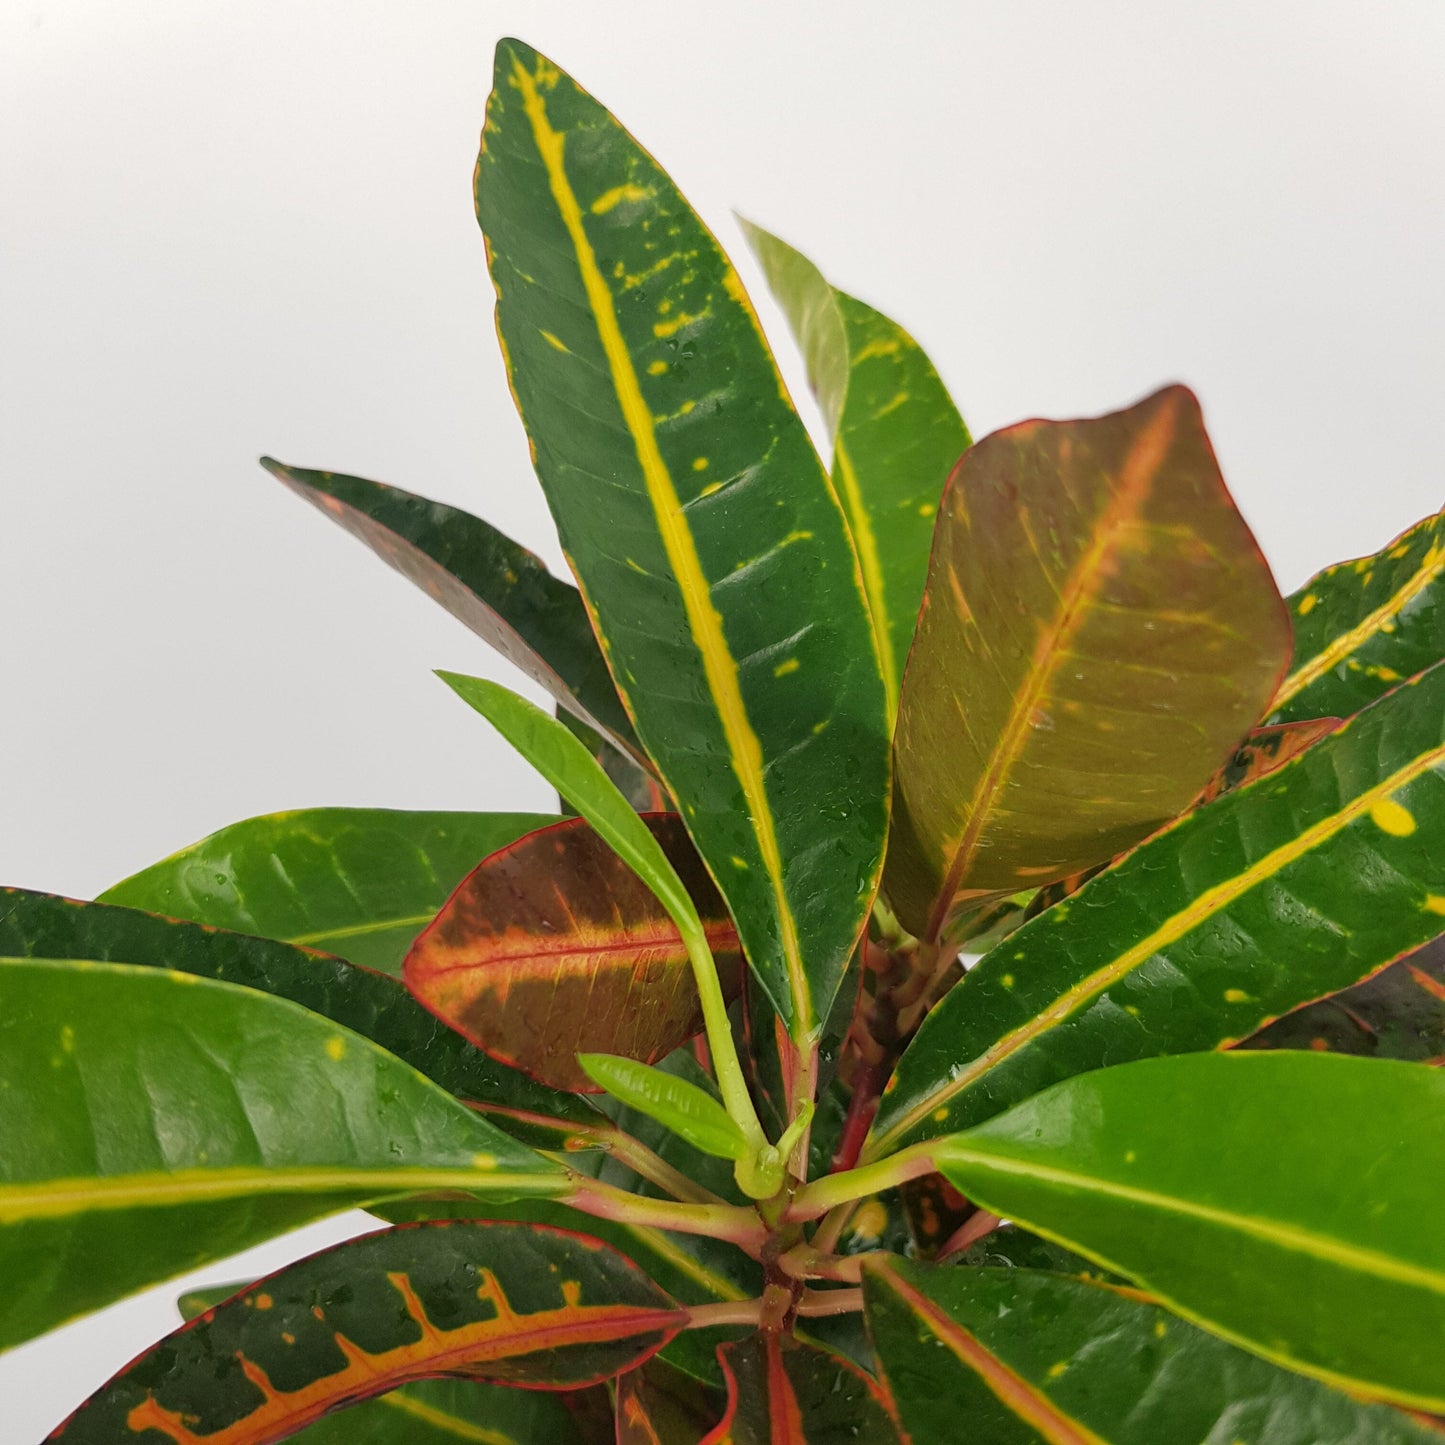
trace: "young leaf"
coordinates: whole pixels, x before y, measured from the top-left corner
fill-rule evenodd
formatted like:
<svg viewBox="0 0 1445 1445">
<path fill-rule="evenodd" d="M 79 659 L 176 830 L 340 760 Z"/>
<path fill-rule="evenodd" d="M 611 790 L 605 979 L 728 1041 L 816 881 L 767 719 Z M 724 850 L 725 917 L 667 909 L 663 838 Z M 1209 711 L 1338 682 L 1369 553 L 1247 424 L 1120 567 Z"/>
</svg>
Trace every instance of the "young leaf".
<svg viewBox="0 0 1445 1445">
<path fill-rule="evenodd" d="M 1272 702 L 1272 720 L 1281 722 L 1329 715 L 1350 716 L 1399 682 L 1445 659 L 1445 515 L 1442 511 L 1406 531 L 1378 553 L 1324 569 L 1287 600 L 1294 623 L 1294 652 L 1289 671 Z"/>
<path fill-rule="evenodd" d="M 715 1157 L 737 1160 L 748 1154 L 750 1147 L 739 1128 L 723 1107 L 703 1090 L 676 1076 L 631 1059 L 595 1053 L 578 1055 L 578 1063 L 595 1085 L 631 1108 L 655 1119 L 697 1148 Z"/>
<path fill-rule="evenodd" d="M 569 1124 L 599 1123 L 599 1114 L 575 1095 L 552 1090 L 495 1061 L 453 1031 L 443 1028 L 397 981 L 338 959 L 277 942 L 150 915 L 128 908 L 82 902 L 20 889 L 0 889 L 0 956 L 59 959 L 86 958 L 168 969 L 241 985 L 291 1000 L 372 1040 L 460 1098 L 489 1109 L 511 1129 L 510 1116 L 522 1114 L 535 1121 L 555 1120 L 555 1132 L 567 1133 Z M 544 1138 L 546 1147 L 564 1147 L 560 1139 Z M 533 1142 L 532 1131 L 516 1127 L 515 1132 Z"/>
<path fill-rule="evenodd" d="M 1186 1323 L 1132 1292 L 1027 1269 L 931 1267 L 894 1257 L 870 1262 L 863 1277 L 868 1326 L 899 1417 L 915 1442 L 953 1440 L 960 1418 L 992 1445 L 1035 1445 L 1040 1440 L 1078 1445 L 1164 1445 L 1179 1442 L 1226 1441 L 1238 1445 L 1438 1445 L 1439 1436 L 1387 1406 L 1364 1404 L 1306 1377 L 1278 1368 Z"/>
<path fill-rule="evenodd" d="M 937 939 L 955 911 L 1058 879 L 1116 855 L 1186 807 L 1268 705 L 1289 655 L 1289 618 L 1258 547 L 1223 485 L 1194 396 L 1176 385 L 1124 411 L 1091 421 L 1024 423 L 994 434 L 968 451 L 950 479 L 939 515 L 920 620 L 903 685 L 895 750 L 894 819 L 885 876 L 888 897 L 906 928 L 926 940 Z"/>
<path fill-rule="evenodd" d="M 700 1445 L 804 1445 L 845 1440 L 866 1442 L 870 1445 L 895 1445 L 900 1440 L 886 1397 L 876 1382 L 846 1358 L 775 1332 L 759 1332 L 718 1351 L 727 1380 L 728 1402 L 724 1418 Z"/>
<path fill-rule="evenodd" d="M 1080 1075 L 935 1148 L 937 1166 L 976 1204 L 1054 1238 L 1127 1275 L 1183 1315 L 1265 1357 L 1359 1393 L 1426 1411 L 1445 1411 L 1439 1341 L 1445 1337 L 1445 1238 L 1438 1226 L 1440 1182 L 1445 1176 L 1445 1076 L 1417 1065 L 1311 1053 L 1260 1053 L 1155 1058 Z"/>
<path fill-rule="evenodd" d="M 630 1261 L 593 1237 L 535 1226 L 446 1222 L 399 1227 L 345 1242 L 270 1276 L 158 1343 L 94 1395 L 49 1437 L 73 1445 L 102 1445 L 150 1430 L 177 1440 L 204 1439 L 211 1445 L 271 1445 L 328 1413 L 412 1380 L 448 1374 L 544 1389 L 569 1389 L 595 1383 L 640 1364 L 678 1331 L 686 1315 Z"/>
<path fill-rule="evenodd" d="M 1439 934 L 1445 902 L 1439 864 L 1445 833 L 1445 664 L 1388 694 L 1275 772 L 1190 813 L 996 947 L 932 1011 L 903 1055 L 882 1104 L 865 1157 L 877 1157 L 904 1142 L 967 1127 L 1064 1077 L 1127 1059 L 1227 1047 L 1302 1004 L 1356 983 Z"/>
<path fill-rule="evenodd" d="M 185 973 L 96 962 L 0 960 L 0 1139 L 0 1276 L 11 1282 L 0 1302 L 0 1349 L 140 1288 L 368 1199 L 439 1189 L 515 1197 L 564 1192 L 567 1180 L 557 1164 L 523 1147 L 370 1041 L 282 999 Z"/>
<path fill-rule="evenodd" d="M 497 319 L 514 393 L 560 534 L 624 702 L 735 918 L 748 956 L 798 1041 L 811 1041 L 859 935 L 875 888 L 886 827 L 887 709 L 863 586 L 842 511 L 783 387 L 740 282 L 717 243 L 662 170 L 595 100 L 525 44 L 501 41 L 476 176 L 476 201 L 498 295 Z"/>
<path fill-rule="evenodd" d="M 467 877 L 413 946 L 404 967 L 407 987 L 433 1012 L 495 1057 L 555 1088 L 590 1091 L 594 1086 L 575 1061 L 578 1052 L 605 1052 L 653 1063 L 703 1028 L 701 1007 L 685 943 L 672 919 L 637 873 L 580 817 L 529 834 L 485 860 Z M 726 997 L 737 996 L 741 966 L 736 931 L 678 817 L 656 813 L 643 818 L 698 906 Z"/>
<path fill-rule="evenodd" d="M 600 732 L 643 768 L 650 767 L 613 685 L 577 589 L 551 575 L 539 558 L 482 520 L 460 510 L 381 483 L 345 475 L 297 468 L 264 457 L 261 464 L 291 490 L 334 520 L 510 660 L 569 711 Z"/>
<path fill-rule="evenodd" d="M 927 356 L 903 328 L 875 309 L 832 286 L 807 257 L 745 220 L 742 227 L 803 352 L 810 382 L 833 438 L 832 480 L 846 513 L 868 595 L 890 706 L 895 706 L 922 597 L 935 516 L 948 474 L 971 443 L 967 428 Z"/>
<path fill-rule="evenodd" d="M 98 900 L 320 949 L 395 975 L 412 941 L 478 860 L 552 820 L 547 815 L 401 811 L 353 808 L 315 808 L 251 818 L 225 828 L 130 877 L 101 894 Z"/>
</svg>

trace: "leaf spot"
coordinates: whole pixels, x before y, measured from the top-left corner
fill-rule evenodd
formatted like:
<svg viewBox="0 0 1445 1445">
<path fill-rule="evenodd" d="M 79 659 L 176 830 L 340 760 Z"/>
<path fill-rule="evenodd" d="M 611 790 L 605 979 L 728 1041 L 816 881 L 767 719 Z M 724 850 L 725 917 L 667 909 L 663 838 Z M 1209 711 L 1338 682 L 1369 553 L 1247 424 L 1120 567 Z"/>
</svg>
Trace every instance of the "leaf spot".
<svg viewBox="0 0 1445 1445">
<path fill-rule="evenodd" d="M 1372 804 L 1368 812 L 1373 823 L 1384 832 L 1393 836 L 1403 837 L 1411 835 L 1416 829 L 1415 817 L 1404 806 L 1392 799 L 1382 799 Z"/>
</svg>

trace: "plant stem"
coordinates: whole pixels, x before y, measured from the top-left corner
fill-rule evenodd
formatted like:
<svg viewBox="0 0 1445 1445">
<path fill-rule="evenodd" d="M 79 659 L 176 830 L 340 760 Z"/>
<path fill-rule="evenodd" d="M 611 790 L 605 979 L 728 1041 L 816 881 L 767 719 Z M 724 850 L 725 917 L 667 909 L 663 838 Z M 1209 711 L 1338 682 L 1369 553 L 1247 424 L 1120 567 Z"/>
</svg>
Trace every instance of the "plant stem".
<svg viewBox="0 0 1445 1445">
<path fill-rule="evenodd" d="M 682 1233 L 700 1234 L 726 1240 L 753 1254 L 759 1253 L 769 1234 L 754 1210 L 743 1206 L 684 1203 L 644 1198 L 584 1176 L 573 1174 L 569 1191 L 561 1196 L 563 1202 L 584 1213 L 636 1226 L 650 1227 Z"/>
<path fill-rule="evenodd" d="M 834 1252 L 842 1235 L 858 1206 L 859 1200 L 850 1200 L 836 1206 L 828 1212 L 813 1235 L 811 1242 L 814 1248 L 821 1254 L 830 1254 Z"/>
<path fill-rule="evenodd" d="M 861 1311 L 863 1307 L 863 1296 L 861 1288 L 822 1291 L 805 1290 L 798 1303 L 796 1312 L 799 1316 L 816 1317 Z"/>
<path fill-rule="evenodd" d="M 707 1328 L 722 1325 L 756 1325 L 760 1317 L 763 1302 L 759 1297 L 744 1300 L 698 1305 L 687 1307 L 688 1321 L 684 1328 L 689 1329 Z"/>
<path fill-rule="evenodd" d="M 795 1195 L 786 1217 L 795 1222 L 821 1217 L 839 1205 L 896 1187 L 910 1180 L 934 1172 L 933 1149 L 937 1141 L 927 1140 L 883 1160 L 848 1171 L 829 1175 L 806 1186 Z"/>
</svg>

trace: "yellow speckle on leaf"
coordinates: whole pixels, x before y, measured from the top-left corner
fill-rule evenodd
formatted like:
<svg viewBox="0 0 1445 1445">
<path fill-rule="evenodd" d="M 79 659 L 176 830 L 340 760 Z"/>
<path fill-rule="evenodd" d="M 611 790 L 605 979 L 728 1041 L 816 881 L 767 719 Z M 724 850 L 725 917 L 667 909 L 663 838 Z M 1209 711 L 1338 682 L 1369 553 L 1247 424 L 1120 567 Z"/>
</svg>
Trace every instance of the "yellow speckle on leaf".
<svg viewBox="0 0 1445 1445">
<path fill-rule="evenodd" d="M 1014 975 L 1007 973 L 1002 976 L 1001 981 L 1003 987 L 1008 988 L 1013 988 L 1015 983 Z"/>
<path fill-rule="evenodd" d="M 705 470 L 709 464 L 708 458 L 704 457 L 696 457 L 692 463 L 692 469 L 699 472 Z"/>
<path fill-rule="evenodd" d="M 949 1118 L 947 1106 L 941 1106 L 934 1110 L 932 1116 L 935 1122 L 943 1123 Z"/>
<path fill-rule="evenodd" d="M 1416 830 L 1416 821 L 1407 808 L 1392 799 L 1383 799 L 1372 804 L 1369 811 L 1371 819 L 1381 830 L 1393 836 L 1406 837 Z"/>
<path fill-rule="evenodd" d="M 867 1238 L 881 1238 L 887 1223 L 887 1210 L 877 1199 L 867 1201 L 858 1211 L 853 1224 L 852 1234 Z"/>
<path fill-rule="evenodd" d="M 562 1280 L 561 1285 L 562 1294 L 566 1305 L 570 1308 L 575 1308 L 579 1306 L 581 1299 L 581 1285 L 579 1280 Z"/>
<path fill-rule="evenodd" d="M 647 369 L 649 374 L 656 376 L 664 374 L 669 370 L 669 364 L 665 361 L 660 359 L 654 361 L 649 364 Z"/>
<path fill-rule="evenodd" d="M 251 1301 L 254 1307 L 259 1310 L 268 1310 L 272 1308 L 274 1303 L 273 1299 L 268 1293 L 259 1293 Z"/>
<path fill-rule="evenodd" d="M 679 411 L 679 415 L 688 415 L 695 409 L 696 403 L 693 399 L 687 399 L 680 404 Z"/>
<path fill-rule="evenodd" d="M 1225 1001 L 1229 1003 L 1243 1003 L 1249 1001 L 1251 997 L 1246 991 L 1236 988 L 1225 989 L 1224 996 Z"/>
<path fill-rule="evenodd" d="M 565 354 L 572 354 L 569 347 L 558 337 L 550 331 L 543 329 L 539 333 L 554 349 Z"/>
<path fill-rule="evenodd" d="M 656 337 L 664 339 L 672 336 L 685 327 L 701 319 L 705 313 L 694 314 L 681 311 L 677 316 L 655 323 L 653 327 L 653 333 Z M 664 308 L 659 306 L 660 311 Z"/>
<path fill-rule="evenodd" d="M 935 503 L 923 503 L 918 506 L 917 511 L 919 516 L 923 518 L 929 518 L 933 516 L 937 509 Z"/>
<path fill-rule="evenodd" d="M 735 867 L 743 870 L 747 870 L 749 865 L 746 860 L 736 855 L 730 855 L 730 861 Z"/>
<path fill-rule="evenodd" d="M 497 1161 L 494 1155 L 482 1151 L 473 1155 L 472 1161 L 473 1167 L 479 1170 L 487 1171 L 495 1169 L 497 1165 Z"/>
<path fill-rule="evenodd" d="M 1438 915 L 1445 915 L 1445 897 L 1428 893 L 1422 905 L 1423 910 Z"/>
<path fill-rule="evenodd" d="M 605 214 L 623 202 L 649 200 L 653 193 L 646 189 L 635 184 L 624 184 L 612 188 L 593 201 L 590 208 L 593 214 Z"/>
<path fill-rule="evenodd" d="M 1296 614 L 1302 617 L 1308 615 L 1318 603 L 1318 596 L 1312 592 L 1306 594 L 1299 602 Z"/>
<path fill-rule="evenodd" d="M 698 495 L 701 498 L 713 495 L 723 489 L 724 483 L 720 481 L 715 481 L 702 488 Z"/>
<path fill-rule="evenodd" d="M 811 732 L 815 736 L 822 733 L 829 725 L 829 719 L 824 719 L 813 725 Z"/>
<path fill-rule="evenodd" d="M 71 1025 L 66 1024 L 61 1027 L 60 1038 L 61 1048 L 66 1055 L 74 1052 L 74 1031 Z"/>
<path fill-rule="evenodd" d="M 1068 1361 L 1060 1361 L 1051 1365 L 1047 1372 L 1048 1379 L 1057 1379 L 1067 1371 L 1068 1367 Z"/>
<path fill-rule="evenodd" d="M 328 1056 L 332 1061 L 339 1062 L 344 1058 L 347 1050 L 346 1040 L 341 1035 L 332 1035 L 326 1040 L 325 1049 Z"/>
<path fill-rule="evenodd" d="M 792 673 L 798 670 L 800 666 L 798 658 L 790 658 L 779 664 L 773 670 L 774 677 L 781 677 Z"/>
<path fill-rule="evenodd" d="M 1155 1321 L 1154 1330 L 1155 1338 L 1164 1338 L 1167 1332 L 1167 1326 L 1163 1318 Z"/>
</svg>

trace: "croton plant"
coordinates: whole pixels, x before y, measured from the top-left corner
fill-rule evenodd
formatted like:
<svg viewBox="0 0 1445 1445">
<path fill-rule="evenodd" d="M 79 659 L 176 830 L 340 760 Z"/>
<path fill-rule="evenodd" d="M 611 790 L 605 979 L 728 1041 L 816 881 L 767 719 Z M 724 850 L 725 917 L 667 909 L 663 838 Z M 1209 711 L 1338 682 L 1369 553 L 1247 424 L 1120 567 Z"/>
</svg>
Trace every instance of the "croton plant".
<svg viewBox="0 0 1445 1445">
<path fill-rule="evenodd" d="M 341 1208 L 364 1206 L 379 1227 L 264 1278 L 183 1302 L 191 1321 L 137 1358 L 54 1431 L 68 1445 L 260 1445 L 299 1433 L 312 1442 L 966 1442 L 970 1445 L 1381 1445 L 1438 1439 L 1445 1373 L 1445 909 L 1445 517 L 1282 598 L 1220 475 L 1193 395 L 1177 385 L 1097 420 L 1023 422 L 976 442 L 909 334 L 760 229 L 746 235 L 796 337 L 832 443 L 822 466 L 727 256 L 655 161 L 572 79 L 522 43 L 501 43 L 474 185 L 512 388 L 576 586 L 478 518 L 380 483 L 266 461 L 269 470 L 436 598 L 556 699 L 556 718 L 491 681 L 440 674 L 560 792 L 558 816 L 316 809 L 242 821 L 84 902 L 17 889 L 0 896 L 0 1347 Z"/>
</svg>

